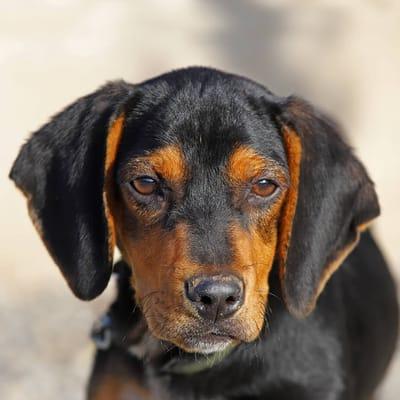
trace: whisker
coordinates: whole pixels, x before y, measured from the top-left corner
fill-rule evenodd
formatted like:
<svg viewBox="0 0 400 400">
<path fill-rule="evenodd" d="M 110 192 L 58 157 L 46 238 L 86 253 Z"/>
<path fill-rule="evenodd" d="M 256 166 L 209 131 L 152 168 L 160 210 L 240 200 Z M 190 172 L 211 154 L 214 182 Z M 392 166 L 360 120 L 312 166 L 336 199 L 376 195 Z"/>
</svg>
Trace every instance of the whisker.
<svg viewBox="0 0 400 400">
<path fill-rule="evenodd" d="M 277 295 L 271 291 L 269 291 L 268 295 L 269 295 L 278 299 L 278 300 L 282 300 L 280 296 Z"/>
</svg>

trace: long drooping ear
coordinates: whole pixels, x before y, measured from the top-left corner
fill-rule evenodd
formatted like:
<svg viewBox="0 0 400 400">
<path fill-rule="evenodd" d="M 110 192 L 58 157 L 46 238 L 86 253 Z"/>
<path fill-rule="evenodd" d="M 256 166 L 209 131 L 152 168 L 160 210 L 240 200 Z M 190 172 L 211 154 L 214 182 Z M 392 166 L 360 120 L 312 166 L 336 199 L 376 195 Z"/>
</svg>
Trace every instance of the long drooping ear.
<svg viewBox="0 0 400 400">
<path fill-rule="evenodd" d="M 92 299 L 101 293 L 107 285 L 111 274 L 115 239 L 113 220 L 108 202 L 108 192 L 106 187 L 110 180 L 124 121 L 123 106 L 133 92 L 133 86 L 122 82 L 114 82 L 106 85 L 95 92 L 78 100 L 56 116 L 47 124 L 33 134 L 23 146 L 10 172 L 10 177 L 22 191 L 28 200 L 29 214 L 48 250 L 76 296 L 86 300 Z"/>
<path fill-rule="evenodd" d="M 279 269 L 284 299 L 290 312 L 297 317 L 304 317 L 312 311 L 320 294 L 331 276 L 341 264 L 357 243 L 361 232 L 372 219 L 379 215 L 379 206 L 373 183 L 369 178 L 364 168 L 340 135 L 336 126 L 327 118 L 316 111 L 303 100 L 290 96 L 280 104 L 277 119 L 281 129 L 289 166 L 291 183 L 287 193 L 281 216 L 278 249 Z"/>
</svg>

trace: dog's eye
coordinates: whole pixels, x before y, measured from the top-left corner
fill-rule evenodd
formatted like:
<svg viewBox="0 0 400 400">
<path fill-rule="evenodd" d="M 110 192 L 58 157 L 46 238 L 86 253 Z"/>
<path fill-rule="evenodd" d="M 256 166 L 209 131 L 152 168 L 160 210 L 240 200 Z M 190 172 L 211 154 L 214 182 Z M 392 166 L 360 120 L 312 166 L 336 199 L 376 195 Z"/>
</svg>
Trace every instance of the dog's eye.
<svg viewBox="0 0 400 400">
<path fill-rule="evenodd" d="M 257 195 L 261 197 L 268 197 L 272 195 L 276 190 L 277 189 L 277 185 L 273 182 L 269 180 L 264 178 L 259 180 L 253 184 L 251 189 L 252 193 Z"/>
<path fill-rule="evenodd" d="M 139 177 L 130 182 L 132 186 L 139 194 L 145 195 L 149 195 L 154 194 L 156 190 L 158 185 L 156 180 L 152 178 L 147 176 L 142 176 L 144 177 Z"/>
</svg>

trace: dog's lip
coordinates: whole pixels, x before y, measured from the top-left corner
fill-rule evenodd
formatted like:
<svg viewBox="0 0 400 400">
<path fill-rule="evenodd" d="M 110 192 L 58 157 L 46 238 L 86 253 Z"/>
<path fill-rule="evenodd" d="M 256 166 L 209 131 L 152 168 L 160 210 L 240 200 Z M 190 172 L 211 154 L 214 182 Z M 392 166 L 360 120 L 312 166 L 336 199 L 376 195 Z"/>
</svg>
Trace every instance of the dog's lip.
<svg viewBox="0 0 400 400">
<path fill-rule="evenodd" d="M 206 354 L 210 354 L 222 351 L 226 349 L 228 345 L 236 344 L 240 343 L 240 341 L 227 334 L 223 334 L 220 332 L 208 332 L 203 334 L 187 337 L 185 339 L 186 346 L 184 348 L 189 352 L 201 353 Z"/>
<path fill-rule="evenodd" d="M 222 340 L 222 339 L 240 341 L 240 338 L 235 334 L 235 330 L 229 329 L 231 327 L 222 326 L 215 324 L 207 324 L 205 326 L 198 325 L 198 336 L 204 337 L 208 337 L 217 339 Z"/>
<path fill-rule="evenodd" d="M 213 329 L 202 335 L 201 334 L 202 339 L 207 341 L 208 340 L 219 342 L 221 343 L 226 342 L 240 342 L 241 340 L 236 336 L 230 332 L 222 331 L 224 330 Z"/>
<path fill-rule="evenodd" d="M 224 329 L 222 329 L 217 327 L 213 327 L 208 329 L 199 330 L 196 335 L 193 335 L 193 338 L 197 338 L 201 340 L 209 340 L 221 342 L 228 341 L 238 341 L 240 340 L 235 334 Z"/>
<path fill-rule="evenodd" d="M 226 332 L 222 332 L 218 330 L 213 330 L 208 333 L 210 336 L 214 336 L 222 338 L 231 339 L 236 340 L 236 338 L 232 335 Z"/>
</svg>

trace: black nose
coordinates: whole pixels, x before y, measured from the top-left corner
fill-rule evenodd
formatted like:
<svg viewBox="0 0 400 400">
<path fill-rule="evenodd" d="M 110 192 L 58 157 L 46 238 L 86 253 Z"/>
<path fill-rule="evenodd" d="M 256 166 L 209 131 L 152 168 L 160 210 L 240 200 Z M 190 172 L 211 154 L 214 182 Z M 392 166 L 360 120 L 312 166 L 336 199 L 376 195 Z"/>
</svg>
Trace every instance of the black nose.
<svg viewBox="0 0 400 400">
<path fill-rule="evenodd" d="M 240 308 L 243 303 L 243 282 L 236 277 L 231 275 L 216 275 L 218 276 L 200 277 L 195 277 L 190 279 L 185 282 L 185 287 L 186 295 L 198 312 L 201 317 L 215 322 L 218 319 L 223 319 L 228 317 L 235 313 Z"/>
</svg>

